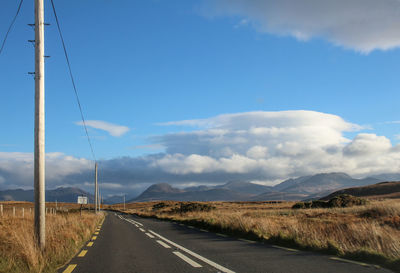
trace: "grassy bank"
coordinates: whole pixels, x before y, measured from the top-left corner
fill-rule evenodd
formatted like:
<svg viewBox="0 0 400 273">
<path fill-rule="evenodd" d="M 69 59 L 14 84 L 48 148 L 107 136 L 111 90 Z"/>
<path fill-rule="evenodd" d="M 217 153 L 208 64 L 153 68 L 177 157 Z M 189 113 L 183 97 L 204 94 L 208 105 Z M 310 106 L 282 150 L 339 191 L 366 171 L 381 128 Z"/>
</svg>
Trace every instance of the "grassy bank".
<svg viewBox="0 0 400 273">
<path fill-rule="evenodd" d="M 201 203 L 213 207 L 208 211 L 195 210 L 181 211 L 179 202 L 147 203 L 130 204 L 125 212 L 134 213 L 145 216 L 184 222 L 214 231 L 223 232 L 235 236 L 260 240 L 276 244 L 328 253 L 369 263 L 379 264 L 400 273 L 400 200 L 393 200 L 373 201 L 367 205 L 348 208 L 292 209 L 290 202 L 273 204 L 268 203 L 220 202 Z"/>
<path fill-rule="evenodd" d="M 3 215 L 0 219 L 0 272 L 56 272 L 57 268 L 63 265 L 71 258 L 75 255 L 78 250 L 82 247 L 84 242 L 88 240 L 95 229 L 97 224 L 103 219 L 104 215 L 94 215 L 93 213 L 83 212 L 81 217 L 78 211 L 68 213 L 46 214 L 46 249 L 42 252 L 36 247 L 34 235 L 33 218 L 33 213 L 25 213 L 24 218 L 19 212 L 16 217 L 9 213 Z"/>
</svg>

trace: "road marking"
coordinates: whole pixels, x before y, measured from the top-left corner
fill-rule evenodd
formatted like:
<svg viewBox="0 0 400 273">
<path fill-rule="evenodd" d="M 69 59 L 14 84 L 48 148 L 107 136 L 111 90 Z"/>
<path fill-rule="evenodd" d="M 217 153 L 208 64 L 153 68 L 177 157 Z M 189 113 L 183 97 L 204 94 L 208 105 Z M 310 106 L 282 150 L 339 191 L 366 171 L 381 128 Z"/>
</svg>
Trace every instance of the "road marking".
<svg viewBox="0 0 400 273">
<path fill-rule="evenodd" d="M 148 231 L 162 240 L 170 244 L 171 245 L 176 247 L 190 255 L 206 263 L 223 272 L 228 273 L 235 273 L 235 272 L 224 267 L 208 259 L 181 246 L 173 242 L 162 236 L 151 230 Z"/>
<path fill-rule="evenodd" d="M 202 229 L 199 230 L 203 232 L 208 232 L 208 230 Z"/>
<path fill-rule="evenodd" d="M 86 250 L 82 250 L 78 255 L 78 257 L 84 257 L 88 251 Z"/>
<path fill-rule="evenodd" d="M 160 240 L 156 240 L 157 242 L 158 243 L 164 247 L 167 248 L 171 248 L 171 247 L 162 241 Z"/>
<path fill-rule="evenodd" d="M 196 227 L 190 226 L 187 227 L 193 229 Z"/>
<path fill-rule="evenodd" d="M 238 240 L 249 243 L 256 243 L 256 241 L 253 241 L 245 239 L 238 239 Z"/>
<path fill-rule="evenodd" d="M 93 246 L 93 243 L 95 242 L 88 242 L 87 246 L 89 247 Z"/>
<path fill-rule="evenodd" d="M 70 273 L 74 270 L 77 265 L 78 264 L 71 264 L 62 272 L 65 273 Z"/>
<path fill-rule="evenodd" d="M 294 252 L 298 252 L 300 250 L 289 248 L 283 247 L 275 245 L 272 245 L 272 247 L 285 250 Z"/>
<path fill-rule="evenodd" d="M 134 220 L 130 219 L 132 222 L 141 226 L 143 226 L 143 224 Z"/>
<path fill-rule="evenodd" d="M 202 267 L 202 266 L 194 261 L 183 254 L 177 251 L 174 251 L 173 253 L 180 258 L 191 265 L 192 266 L 196 268 Z"/>
<path fill-rule="evenodd" d="M 229 237 L 227 235 L 219 233 L 216 233 L 216 235 L 223 237 Z"/>
<path fill-rule="evenodd" d="M 148 233 L 145 233 L 147 236 L 151 238 L 155 238 L 152 234 Z"/>
<path fill-rule="evenodd" d="M 97 238 L 97 236 L 93 236 L 91 240 L 96 240 Z"/>
<path fill-rule="evenodd" d="M 380 268 L 379 266 L 375 265 L 373 265 L 361 262 L 345 259 L 337 257 L 330 257 L 331 260 L 333 260 L 349 263 L 355 264 L 367 267 L 371 267 Z"/>
<path fill-rule="evenodd" d="M 143 228 L 139 228 L 140 231 L 145 232 L 145 230 Z"/>
</svg>

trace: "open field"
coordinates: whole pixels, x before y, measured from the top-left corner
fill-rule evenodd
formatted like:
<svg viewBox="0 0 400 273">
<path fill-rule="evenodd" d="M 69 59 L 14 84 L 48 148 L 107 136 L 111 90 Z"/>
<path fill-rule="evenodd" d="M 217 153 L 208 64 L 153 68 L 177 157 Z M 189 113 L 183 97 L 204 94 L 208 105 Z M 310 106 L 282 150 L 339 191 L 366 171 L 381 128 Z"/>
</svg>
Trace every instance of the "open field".
<svg viewBox="0 0 400 273">
<path fill-rule="evenodd" d="M 400 200 L 396 199 L 390 200 L 372 200 L 368 205 L 343 208 L 292 209 L 293 202 L 274 203 L 266 202 L 208 202 L 196 203 L 205 205 L 206 210 L 201 212 L 201 205 L 191 210 L 181 210 L 181 202 L 172 202 L 174 201 L 138 203 L 127 204 L 125 212 L 147 217 L 155 217 L 163 219 L 186 222 L 204 228 L 233 235 L 242 236 L 252 239 L 256 239 L 292 247 L 327 252 L 344 257 L 382 265 L 400 273 Z M 112 208 L 121 210 L 121 204 L 112 206 Z M 206 207 L 215 207 L 208 211 Z"/>
<path fill-rule="evenodd" d="M 0 202 L 3 206 L 3 216 L 0 216 L 0 272 L 55 272 L 57 268 L 65 264 L 80 249 L 84 242 L 88 240 L 99 222 L 104 218 L 103 214 L 97 215 L 84 211 L 81 217 L 78 209 L 78 205 L 59 203 L 58 208 L 62 207 L 65 211 L 60 210 L 55 214 L 48 213 L 46 216 L 46 249 L 42 252 L 36 247 L 34 235 L 33 218 L 33 204 L 29 202 Z M 55 203 L 46 204 L 47 207 L 55 208 Z M 16 212 L 14 217 L 13 210 L 14 206 Z M 24 208 L 24 215 L 22 215 L 22 208 Z"/>
</svg>

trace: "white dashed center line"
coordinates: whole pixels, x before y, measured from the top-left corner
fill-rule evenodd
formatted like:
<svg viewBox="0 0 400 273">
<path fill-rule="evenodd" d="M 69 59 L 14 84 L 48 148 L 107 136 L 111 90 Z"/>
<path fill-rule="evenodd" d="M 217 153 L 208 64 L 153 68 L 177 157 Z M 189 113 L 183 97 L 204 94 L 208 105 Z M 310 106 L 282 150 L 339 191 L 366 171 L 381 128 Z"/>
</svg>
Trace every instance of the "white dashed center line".
<svg viewBox="0 0 400 273">
<path fill-rule="evenodd" d="M 148 233 L 145 233 L 147 236 L 151 238 L 155 238 L 152 234 Z"/>
<path fill-rule="evenodd" d="M 148 231 L 165 242 L 173 246 L 202 261 L 219 270 L 222 272 L 229 273 L 235 273 L 235 272 L 220 265 L 186 248 L 169 240 L 166 238 L 151 230 Z"/>
<path fill-rule="evenodd" d="M 174 251 L 173 253 L 180 258 L 191 265 L 192 266 L 198 268 L 198 267 L 202 267 L 202 266 L 194 261 L 183 254 L 177 251 Z"/>
<path fill-rule="evenodd" d="M 160 240 L 156 240 L 157 242 L 158 243 L 164 247 L 165 248 L 171 248 L 171 247 L 162 241 Z"/>
</svg>

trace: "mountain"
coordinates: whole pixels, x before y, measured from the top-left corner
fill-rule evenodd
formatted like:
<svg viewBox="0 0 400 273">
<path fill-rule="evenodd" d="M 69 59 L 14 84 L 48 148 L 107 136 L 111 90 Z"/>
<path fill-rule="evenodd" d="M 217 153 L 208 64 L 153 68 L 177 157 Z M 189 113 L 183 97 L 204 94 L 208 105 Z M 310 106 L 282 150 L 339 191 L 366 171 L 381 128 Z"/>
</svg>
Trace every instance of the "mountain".
<svg viewBox="0 0 400 273">
<path fill-rule="evenodd" d="M 391 198 L 400 198 L 400 182 L 382 182 L 376 184 L 365 186 L 359 187 L 355 187 L 343 189 L 330 194 L 320 199 L 328 200 L 338 195 L 344 194 L 348 194 L 359 197 L 368 197 Z"/>
<path fill-rule="evenodd" d="M 320 192 L 333 191 L 351 186 L 362 186 L 377 183 L 382 181 L 378 179 L 370 177 L 362 179 L 355 179 L 344 173 L 324 173 L 322 174 L 318 174 L 311 176 L 302 177 L 295 179 L 287 180 L 281 183 L 282 185 L 279 187 L 275 186 L 274 189 L 280 189 L 280 191 L 291 193 L 312 194 L 316 194 Z"/>
<path fill-rule="evenodd" d="M 381 181 L 400 181 L 400 173 L 388 173 L 386 174 L 381 174 L 371 176 L 373 177 L 380 180 Z"/>
<path fill-rule="evenodd" d="M 137 197 L 129 201 L 138 201 L 140 202 L 158 200 L 171 200 L 170 197 L 171 195 L 183 192 L 183 190 L 177 189 L 166 183 L 161 183 L 157 184 L 154 184 L 149 187 L 141 194 Z"/>
<path fill-rule="evenodd" d="M 275 200 L 275 201 L 279 200 L 292 201 L 302 200 L 308 197 L 308 195 L 306 194 L 291 193 L 281 192 L 267 192 L 255 196 L 251 198 L 250 197 L 250 201 L 271 201 Z"/>
<path fill-rule="evenodd" d="M 377 178 L 370 177 L 362 179 L 355 179 L 344 173 L 323 173 L 314 175 L 285 180 L 281 183 L 273 187 L 260 185 L 249 182 L 241 181 L 231 181 L 223 185 L 211 186 L 207 186 L 203 185 L 181 189 L 175 188 L 168 184 L 164 183 L 152 185 L 140 195 L 136 198 L 129 200 L 129 202 L 133 201 L 138 202 L 166 200 L 185 201 L 259 201 L 282 200 L 293 200 L 318 199 L 340 189 L 351 187 L 368 185 L 377 183 L 382 181 Z"/>
<path fill-rule="evenodd" d="M 282 191 L 286 188 L 287 188 L 300 184 L 310 178 L 312 176 L 304 176 L 302 177 L 297 178 L 291 179 L 293 178 L 284 181 L 274 186 L 273 185 L 273 190 L 276 191 Z"/>
<path fill-rule="evenodd" d="M 258 194 L 272 191 L 273 187 L 256 184 L 250 182 L 236 181 L 232 181 L 225 184 L 214 187 L 216 188 L 227 189 L 241 193 L 250 194 Z"/>
<path fill-rule="evenodd" d="M 123 199 L 124 200 L 122 195 L 114 195 L 112 196 L 107 198 L 102 201 L 106 204 L 112 204 L 123 203 Z M 129 198 L 125 199 L 128 200 L 128 199 Z"/>
<path fill-rule="evenodd" d="M 32 202 L 34 197 L 34 194 L 33 190 L 28 190 L 17 189 L 13 190 L 6 190 L 0 191 L 0 201 L 28 201 Z"/>
<path fill-rule="evenodd" d="M 236 201 L 247 200 L 252 195 L 233 191 L 228 189 L 220 188 L 214 188 L 205 190 L 203 187 L 201 190 L 185 190 L 174 188 L 171 185 L 164 183 L 160 184 L 156 184 L 151 186 L 140 195 L 136 198 L 129 201 L 139 202 L 156 201 L 163 200 L 186 201 Z"/>
<path fill-rule="evenodd" d="M 213 189 L 213 187 L 203 185 L 199 185 L 201 186 L 197 186 L 187 187 L 183 190 L 188 191 L 203 191 Z"/>
<path fill-rule="evenodd" d="M 92 195 L 78 188 L 68 187 L 62 187 L 52 190 L 46 190 L 45 194 L 46 202 L 55 202 L 56 200 L 59 202 L 66 202 L 77 203 L 77 197 L 81 195 L 88 196 L 89 202 L 93 202 L 94 199 Z M 0 191 L 0 201 L 25 201 L 34 202 L 34 190 L 27 190 L 17 189 L 15 190 L 8 190 Z"/>
</svg>

